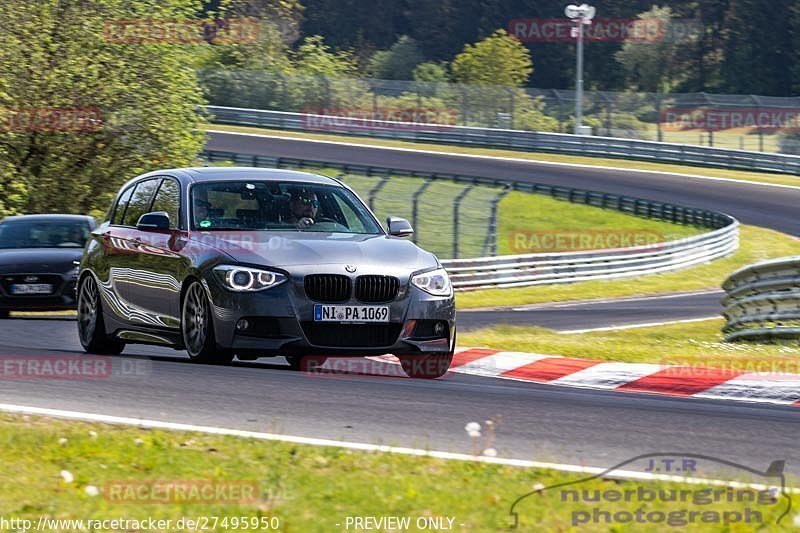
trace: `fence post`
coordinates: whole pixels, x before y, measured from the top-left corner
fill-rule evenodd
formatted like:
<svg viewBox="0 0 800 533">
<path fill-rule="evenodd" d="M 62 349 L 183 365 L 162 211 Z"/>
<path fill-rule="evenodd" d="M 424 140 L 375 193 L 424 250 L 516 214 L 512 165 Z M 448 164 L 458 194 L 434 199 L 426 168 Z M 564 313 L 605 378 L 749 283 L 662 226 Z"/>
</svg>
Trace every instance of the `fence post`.
<svg viewBox="0 0 800 533">
<path fill-rule="evenodd" d="M 663 142 L 662 122 L 661 109 L 661 94 L 656 92 L 655 97 L 656 120 L 657 130 L 657 142 Z"/>
<path fill-rule="evenodd" d="M 510 129 L 514 129 L 515 101 L 513 88 L 507 87 L 506 89 L 509 94 L 509 102 L 510 124 Z"/>
<path fill-rule="evenodd" d="M 453 229 L 454 233 L 453 240 L 453 258 L 459 258 L 459 211 L 461 202 L 472 189 L 472 185 L 463 188 L 465 189 L 458 195 L 454 201 L 453 215 Z"/>
<path fill-rule="evenodd" d="M 412 236 L 412 242 L 417 243 L 418 233 L 417 229 L 418 227 L 418 210 L 419 198 L 425 191 L 433 182 L 433 180 L 427 180 L 413 193 L 412 200 L 412 226 L 415 230 Z"/>
<path fill-rule="evenodd" d="M 462 96 L 462 125 L 467 127 L 468 119 L 468 99 L 466 89 L 462 84 L 461 88 Z"/>
<path fill-rule="evenodd" d="M 498 244 L 499 236 L 497 232 L 498 226 L 497 222 L 499 206 L 500 201 L 513 189 L 507 184 L 495 197 L 492 201 L 490 211 L 490 215 L 489 224 L 484 242 L 481 255 L 484 256 L 494 256 L 498 255 Z"/>
<path fill-rule="evenodd" d="M 380 190 L 386 185 L 391 177 L 387 175 L 380 180 L 376 186 L 371 189 L 368 193 L 368 203 L 370 210 L 374 212 L 374 203 L 375 197 Z"/>
</svg>

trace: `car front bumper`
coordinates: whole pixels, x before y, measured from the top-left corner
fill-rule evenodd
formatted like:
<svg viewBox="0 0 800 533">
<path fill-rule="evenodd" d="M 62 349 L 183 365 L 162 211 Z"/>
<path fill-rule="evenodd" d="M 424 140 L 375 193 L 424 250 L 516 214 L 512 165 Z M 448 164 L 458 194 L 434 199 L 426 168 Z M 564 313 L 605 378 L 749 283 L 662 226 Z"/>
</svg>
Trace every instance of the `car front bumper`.
<svg viewBox="0 0 800 533">
<path fill-rule="evenodd" d="M 0 285 L 0 310 L 36 311 L 52 311 L 76 309 L 77 305 L 75 292 L 76 278 L 55 274 L 47 274 L 48 280 L 54 287 L 53 293 L 44 295 L 10 295 L 10 282 L 3 281 Z M 5 274 L 0 277 L 16 278 L 26 274 Z"/>
<path fill-rule="evenodd" d="M 425 353 L 449 353 L 455 349 L 456 317 L 454 297 L 436 297 L 410 285 L 407 278 L 401 278 L 401 287 L 396 300 L 385 304 L 366 304 L 353 299 L 335 305 L 384 305 L 389 307 L 389 322 L 379 323 L 313 322 L 315 302 L 306 297 L 301 275 L 265 291 L 250 293 L 238 293 L 227 290 L 214 278 L 206 279 L 205 283 L 212 305 L 212 312 L 217 343 L 221 348 L 232 349 L 238 354 L 259 356 L 282 355 L 351 355 L 356 356 L 389 354 L 402 355 L 417 355 Z M 445 332 L 441 336 L 432 335 L 430 329 L 436 321 L 446 323 Z M 247 320 L 251 327 L 244 331 L 236 327 L 243 320 Z"/>
</svg>

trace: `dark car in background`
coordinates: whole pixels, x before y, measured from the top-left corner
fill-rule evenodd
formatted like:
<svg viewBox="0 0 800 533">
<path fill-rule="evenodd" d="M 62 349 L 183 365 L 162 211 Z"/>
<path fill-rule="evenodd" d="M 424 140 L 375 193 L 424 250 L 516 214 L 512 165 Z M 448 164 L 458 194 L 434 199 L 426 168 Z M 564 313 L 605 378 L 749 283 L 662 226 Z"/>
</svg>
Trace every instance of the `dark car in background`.
<svg viewBox="0 0 800 533">
<path fill-rule="evenodd" d="M 16 310 L 39 311 L 67 310 L 76 308 L 75 284 L 77 280 L 78 262 L 81 258 L 85 244 L 96 223 L 92 217 L 76 215 L 26 215 L 9 217 L 0 221 L 0 318 L 8 318 L 10 311 Z"/>
<path fill-rule="evenodd" d="M 456 338 L 454 293 L 448 276 L 435 256 L 403 238 L 414 233 L 407 220 L 389 217 L 386 230 L 352 190 L 334 178 L 293 171 L 223 167 L 157 171 L 134 179 L 123 186 L 106 220 L 93 231 L 80 267 L 78 326 L 82 346 L 90 353 L 120 353 L 127 343 L 160 344 L 186 350 L 194 362 L 226 364 L 236 356 L 243 359 L 283 355 L 297 368 L 311 354 L 318 365 L 326 355 L 359 356 L 395 354 L 408 376 L 430 378 L 444 375 L 452 359 Z"/>
</svg>

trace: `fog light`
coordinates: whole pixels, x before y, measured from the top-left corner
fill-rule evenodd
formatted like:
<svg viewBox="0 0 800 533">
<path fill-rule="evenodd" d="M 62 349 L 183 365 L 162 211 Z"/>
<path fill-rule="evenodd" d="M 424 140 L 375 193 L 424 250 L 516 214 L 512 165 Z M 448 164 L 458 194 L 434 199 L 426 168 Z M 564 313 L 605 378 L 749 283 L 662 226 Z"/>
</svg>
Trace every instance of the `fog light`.
<svg viewBox="0 0 800 533">
<path fill-rule="evenodd" d="M 437 321 L 434 327 L 434 332 L 435 336 L 439 337 L 443 336 L 443 335 L 445 331 L 445 322 L 441 321 Z"/>
<path fill-rule="evenodd" d="M 248 329 L 249 329 L 250 325 L 247 319 L 242 319 L 238 321 L 236 325 L 236 329 L 239 331 L 244 331 Z"/>
</svg>

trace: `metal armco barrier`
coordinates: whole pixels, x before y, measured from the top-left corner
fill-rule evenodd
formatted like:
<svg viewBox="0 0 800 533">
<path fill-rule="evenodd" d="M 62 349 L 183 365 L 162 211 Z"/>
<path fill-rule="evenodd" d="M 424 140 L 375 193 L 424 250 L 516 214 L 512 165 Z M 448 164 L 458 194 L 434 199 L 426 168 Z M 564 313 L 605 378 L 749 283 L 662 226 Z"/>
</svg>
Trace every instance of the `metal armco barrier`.
<svg viewBox="0 0 800 533">
<path fill-rule="evenodd" d="M 726 149 L 631 139 L 511 130 L 413 123 L 390 122 L 374 123 L 368 128 L 354 126 L 341 117 L 253 109 L 207 106 L 206 110 L 212 114 L 213 122 L 248 126 L 394 139 L 518 150 L 630 159 L 659 162 L 698 165 L 711 167 L 763 171 L 800 175 L 800 156 Z"/>
<path fill-rule="evenodd" d="M 713 231 L 683 239 L 651 245 L 607 250 L 496 256 L 467 259 L 450 259 L 442 261 L 458 291 L 498 287 L 513 287 L 595 280 L 605 280 L 668 272 L 711 261 L 732 254 L 738 247 L 738 221 L 723 213 L 662 203 L 638 198 L 572 188 L 494 178 L 425 172 L 284 158 L 277 158 L 246 154 L 204 150 L 199 157 L 211 162 L 232 162 L 254 167 L 328 169 L 371 176 L 390 176 L 417 177 L 431 180 L 442 179 L 544 195 L 571 202 L 612 209 L 634 215 L 709 228 Z"/>
<path fill-rule="evenodd" d="M 726 341 L 772 339 L 773 338 L 800 339 L 800 255 L 758 263 L 742 268 L 733 273 L 722 285 L 727 294 L 723 300 L 724 309 L 723 313 L 727 321 L 723 329 Z"/>
</svg>

